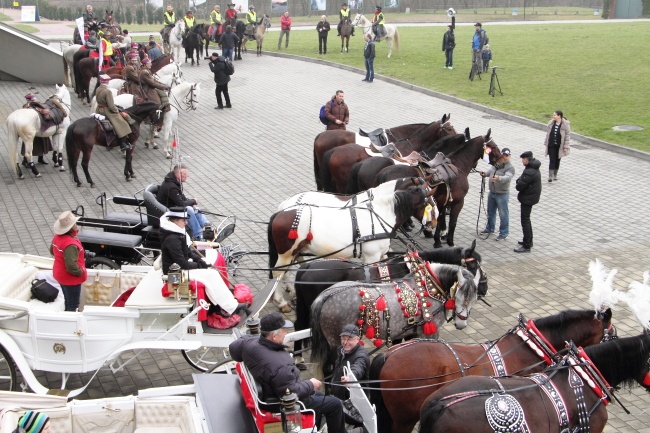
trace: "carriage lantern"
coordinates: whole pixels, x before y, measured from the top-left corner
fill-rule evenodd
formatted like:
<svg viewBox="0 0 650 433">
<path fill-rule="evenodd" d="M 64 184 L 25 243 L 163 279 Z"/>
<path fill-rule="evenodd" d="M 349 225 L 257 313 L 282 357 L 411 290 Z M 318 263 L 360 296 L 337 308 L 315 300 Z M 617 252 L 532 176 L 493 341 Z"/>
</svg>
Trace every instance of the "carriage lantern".
<svg viewBox="0 0 650 433">
<path fill-rule="evenodd" d="M 188 281 L 185 277 L 181 268 L 177 263 L 173 263 L 169 268 L 167 279 L 168 291 L 175 293 L 176 300 L 180 300 L 182 296 L 183 297 L 188 297 L 190 303 L 192 299 L 192 295 L 189 290 L 189 285 Z"/>
<path fill-rule="evenodd" d="M 297 404 L 298 399 L 296 394 L 291 392 L 286 388 L 285 395 L 281 397 L 281 407 L 282 431 L 285 433 L 293 433 L 300 432 L 302 428 L 301 410 L 299 404 Z"/>
<path fill-rule="evenodd" d="M 259 333 L 260 323 L 260 319 L 256 318 L 248 318 L 245 323 L 246 326 L 250 335 L 258 335 Z"/>
</svg>

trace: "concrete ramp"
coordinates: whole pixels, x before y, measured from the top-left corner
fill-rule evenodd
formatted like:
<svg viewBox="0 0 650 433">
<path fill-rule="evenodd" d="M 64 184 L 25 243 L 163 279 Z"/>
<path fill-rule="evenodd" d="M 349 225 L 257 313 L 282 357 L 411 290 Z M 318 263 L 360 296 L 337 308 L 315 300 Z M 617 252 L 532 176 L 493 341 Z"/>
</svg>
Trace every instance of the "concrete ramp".
<svg viewBox="0 0 650 433">
<path fill-rule="evenodd" d="M 64 83 L 63 60 L 62 53 L 49 47 L 49 42 L 4 24 L 0 23 L 0 70 L 0 81 L 20 81 L 43 84 L 60 84 Z"/>
</svg>

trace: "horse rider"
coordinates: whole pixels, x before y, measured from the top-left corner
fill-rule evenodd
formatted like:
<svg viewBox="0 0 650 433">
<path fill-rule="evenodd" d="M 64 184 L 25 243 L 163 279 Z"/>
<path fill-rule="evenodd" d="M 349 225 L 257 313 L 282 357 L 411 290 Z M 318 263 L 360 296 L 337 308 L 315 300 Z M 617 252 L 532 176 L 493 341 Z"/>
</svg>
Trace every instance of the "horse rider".
<svg viewBox="0 0 650 433">
<path fill-rule="evenodd" d="M 141 94 L 145 99 L 156 103 L 161 106 L 163 112 L 167 112 L 170 111 L 170 106 L 168 98 L 165 92 L 170 90 L 170 87 L 156 81 L 151 72 L 151 61 L 148 57 L 142 60 L 142 67 L 139 73 L 139 78 Z"/>
<path fill-rule="evenodd" d="M 211 38 L 212 42 L 216 42 L 218 40 L 218 36 L 222 33 L 222 19 L 220 11 L 220 5 L 215 5 L 213 9 L 210 14 L 210 22 L 212 30 L 212 34 Z"/>
<path fill-rule="evenodd" d="M 234 3 L 230 3 L 228 4 L 227 5 L 227 9 L 225 14 L 226 18 L 226 23 L 232 26 L 233 29 L 237 28 L 236 27 L 237 16 L 237 12 L 235 9 L 235 5 Z"/>
<path fill-rule="evenodd" d="M 158 43 L 157 42 L 154 35 L 150 35 L 149 38 L 149 40 L 146 46 L 144 47 L 148 54 L 148 52 L 151 46 L 151 42 L 154 42 L 154 46 L 160 50 L 161 52 L 163 51 L 163 47 Z"/>
<path fill-rule="evenodd" d="M 86 12 L 82 15 L 84 23 L 89 25 L 89 26 L 96 23 L 97 22 L 97 18 L 94 13 L 93 11 L 93 7 L 91 5 L 87 5 L 86 8 Z"/>
<path fill-rule="evenodd" d="M 132 42 L 127 50 L 125 54 L 127 61 L 131 60 L 130 59 L 131 54 L 136 54 L 139 58 L 139 51 L 140 45 L 136 42 Z"/>
<path fill-rule="evenodd" d="M 163 43 L 169 44 L 169 35 L 171 31 L 175 24 L 176 19 L 174 11 L 172 5 L 168 5 L 164 14 L 164 23 L 163 21 L 164 26 L 160 33 L 162 34 Z"/>
<path fill-rule="evenodd" d="M 188 35 L 189 31 L 193 29 L 195 23 L 195 19 L 193 16 L 193 12 L 191 11 L 187 11 L 186 14 L 183 19 L 185 23 L 185 32 L 183 36 L 183 43 L 182 45 L 184 48 L 185 44 L 185 39 Z"/>
<path fill-rule="evenodd" d="M 249 11 L 246 15 L 246 34 L 250 39 L 254 39 L 254 37 L 257 27 L 257 19 L 254 5 L 249 5 Z"/>
<path fill-rule="evenodd" d="M 99 47 L 98 47 L 100 52 L 99 55 L 103 55 L 103 67 L 111 66 L 115 66 L 115 62 L 113 59 L 114 52 L 111 43 L 106 36 L 105 32 L 100 30 L 98 34 L 100 36 Z"/>
<path fill-rule="evenodd" d="M 128 140 L 128 135 L 132 132 L 128 123 L 115 105 L 112 92 L 108 89 L 107 85 L 110 80 L 109 76 L 102 73 L 99 77 L 100 85 L 97 90 L 96 95 L 97 109 L 97 113 L 106 117 L 112 124 L 119 141 L 120 149 L 124 151 L 130 150 L 132 147 Z"/>
<path fill-rule="evenodd" d="M 97 50 L 98 46 L 97 45 L 97 41 L 96 32 L 94 31 L 90 31 L 88 36 L 85 40 L 85 45 L 84 43 L 85 48 L 89 49 L 90 50 Z"/>
<path fill-rule="evenodd" d="M 346 21 L 350 21 L 350 10 L 348 9 L 348 5 L 347 3 L 343 3 L 340 11 L 339 12 L 340 21 L 338 25 L 337 26 L 337 36 L 340 36 L 342 24 Z M 354 33 L 354 27 L 352 27 L 352 31 L 351 36 L 355 36 Z"/>
<path fill-rule="evenodd" d="M 384 25 L 384 21 L 385 21 L 383 12 L 381 6 L 376 6 L 375 16 L 374 14 L 373 21 L 372 30 L 375 35 L 375 41 L 380 43 L 381 39 L 381 35 L 385 35 Z"/>
</svg>

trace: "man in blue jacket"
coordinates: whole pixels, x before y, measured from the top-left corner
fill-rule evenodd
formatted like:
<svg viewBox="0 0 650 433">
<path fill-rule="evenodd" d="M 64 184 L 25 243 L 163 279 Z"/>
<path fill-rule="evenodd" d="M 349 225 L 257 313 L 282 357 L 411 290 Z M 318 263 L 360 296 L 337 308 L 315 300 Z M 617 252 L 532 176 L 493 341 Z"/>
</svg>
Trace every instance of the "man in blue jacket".
<svg viewBox="0 0 650 433">
<path fill-rule="evenodd" d="M 482 25 L 479 21 L 475 25 L 475 33 L 472 40 L 473 63 L 476 63 L 478 66 L 478 73 L 480 74 L 483 70 L 482 51 L 484 46 L 487 42 L 487 36 L 485 30 L 482 29 Z"/>
</svg>

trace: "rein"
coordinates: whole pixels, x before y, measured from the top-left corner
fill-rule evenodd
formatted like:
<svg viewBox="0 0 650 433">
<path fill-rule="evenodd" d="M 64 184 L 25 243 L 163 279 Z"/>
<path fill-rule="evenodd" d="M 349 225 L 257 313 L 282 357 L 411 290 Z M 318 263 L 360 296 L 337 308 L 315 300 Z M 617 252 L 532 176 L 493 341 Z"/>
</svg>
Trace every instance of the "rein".
<svg viewBox="0 0 650 433">
<path fill-rule="evenodd" d="M 174 104 L 171 104 L 178 110 L 187 112 L 196 110 L 194 103 L 195 101 L 194 96 L 194 92 L 196 88 L 196 83 L 191 84 L 190 88 L 183 98 L 183 104 L 185 108 L 182 108 L 178 100 L 174 94 L 170 92 L 169 96 L 171 96 L 173 100 Z"/>
</svg>

